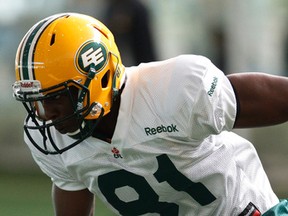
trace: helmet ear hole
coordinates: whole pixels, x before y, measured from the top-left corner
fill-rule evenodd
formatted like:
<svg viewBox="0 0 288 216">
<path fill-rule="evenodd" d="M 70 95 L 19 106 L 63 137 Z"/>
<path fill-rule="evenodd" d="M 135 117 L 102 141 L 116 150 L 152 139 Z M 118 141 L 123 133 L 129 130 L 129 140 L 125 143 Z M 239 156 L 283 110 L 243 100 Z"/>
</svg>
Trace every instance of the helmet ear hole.
<svg viewBox="0 0 288 216">
<path fill-rule="evenodd" d="M 110 74 L 110 70 L 108 70 L 102 78 L 101 81 L 102 88 L 106 88 L 108 86 Z"/>
</svg>

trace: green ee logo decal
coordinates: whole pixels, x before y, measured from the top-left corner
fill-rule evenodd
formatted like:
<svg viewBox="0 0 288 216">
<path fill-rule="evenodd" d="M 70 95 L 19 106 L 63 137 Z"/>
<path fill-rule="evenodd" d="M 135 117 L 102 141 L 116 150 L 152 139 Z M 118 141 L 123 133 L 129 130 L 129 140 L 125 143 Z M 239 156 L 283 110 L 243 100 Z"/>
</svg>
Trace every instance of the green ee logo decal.
<svg viewBox="0 0 288 216">
<path fill-rule="evenodd" d="M 96 41 L 89 41 L 85 43 L 84 43 L 77 52 L 75 60 L 76 66 L 78 70 L 86 75 L 89 71 L 90 67 L 93 66 L 97 72 L 100 72 L 106 65 L 108 61 L 107 49 L 106 48 L 103 44 L 95 42 Z"/>
</svg>

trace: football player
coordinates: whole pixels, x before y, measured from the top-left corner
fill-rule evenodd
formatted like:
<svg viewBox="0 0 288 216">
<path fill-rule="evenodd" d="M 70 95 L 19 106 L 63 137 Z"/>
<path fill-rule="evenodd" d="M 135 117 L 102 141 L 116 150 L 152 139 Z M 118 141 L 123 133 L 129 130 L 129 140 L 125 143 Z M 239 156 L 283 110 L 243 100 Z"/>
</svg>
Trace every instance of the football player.
<svg viewBox="0 0 288 216">
<path fill-rule="evenodd" d="M 48 17 L 35 24 L 22 39 L 16 55 L 16 81 L 13 88 L 15 98 L 22 102 L 28 114 L 24 124 L 24 139 L 31 151 L 34 159 L 44 173 L 50 177 L 53 183 L 53 198 L 56 216 L 93 215 L 94 194 L 118 215 L 160 215 L 164 216 L 201 215 L 231 215 L 254 216 L 287 212 L 286 200 L 280 201 L 274 193 L 254 147 L 250 142 L 232 132 L 232 128 L 239 128 L 272 125 L 288 121 L 288 78 L 261 73 L 237 73 L 226 76 L 205 57 L 194 55 L 182 55 L 167 60 L 142 64 L 134 67 L 124 67 L 112 33 L 99 21 L 89 16 L 73 13 L 63 13 Z"/>
</svg>

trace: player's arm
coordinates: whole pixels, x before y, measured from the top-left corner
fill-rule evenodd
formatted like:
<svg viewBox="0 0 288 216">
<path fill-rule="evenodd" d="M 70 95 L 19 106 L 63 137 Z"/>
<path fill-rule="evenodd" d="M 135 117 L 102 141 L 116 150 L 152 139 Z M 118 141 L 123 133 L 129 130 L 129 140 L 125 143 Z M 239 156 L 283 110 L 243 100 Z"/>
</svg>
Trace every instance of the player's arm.
<svg viewBox="0 0 288 216">
<path fill-rule="evenodd" d="M 234 127 L 237 128 L 252 127 L 267 126 L 282 123 L 288 121 L 288 78 L 279 76 L 275 76 L 262 73 L 241 73 L 237 74 L 232 74 L 227 76 L 233 86 L 237 99 L 238 104 L 238 108 L 236 121 Z"/>
<path fill-rule="evenodd" d="M 61 189 L 55 185 L 53 185 L 52 192 L 52 197 L 56 216 L 93 216 L 94 214 L 94 196 L 91 192 L 86 189 L 78 191 L 66 191 Z"/>
</svg>

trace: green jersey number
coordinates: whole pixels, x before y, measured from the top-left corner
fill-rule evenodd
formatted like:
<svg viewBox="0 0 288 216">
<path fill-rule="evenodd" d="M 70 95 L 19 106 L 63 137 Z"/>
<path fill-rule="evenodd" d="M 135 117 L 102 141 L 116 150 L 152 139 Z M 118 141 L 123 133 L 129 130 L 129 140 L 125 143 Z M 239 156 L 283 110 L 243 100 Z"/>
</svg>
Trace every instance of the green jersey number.
<svg viewBox="0 0 288 216">
<path fill-rule="evenodd" d="M 123 170 L 118 170 L 101 175 L 98 179 L 99 188 L 107 200 L 114 208 L 118 210 L 121 215 L 141 215 L 147 213 L 158 213 L 162 216 L 177 216 L 179 211 L 179 207 L 176 203 L 160 202 L 159 197 L 143 176 L 137 175 L 122 169 Z M 157 156 L 158 170 L 153 174 L 159 183 L 166 181 L 171 187 L 178 191 L 182 191 L 187 193 L 198 203 L 203 206 L 207 205 L 213 202 L 216 198 L 201 182 L 193 182 L 181 173 L 180 173 L 167 155 L 163 154 L 164 155 Z M 130 202 L 123 201 L 115 194 L 115 190 L 124 186 L 128 186 L 134 189 L 138 194 L 139 198 Z"/>
</svg>

